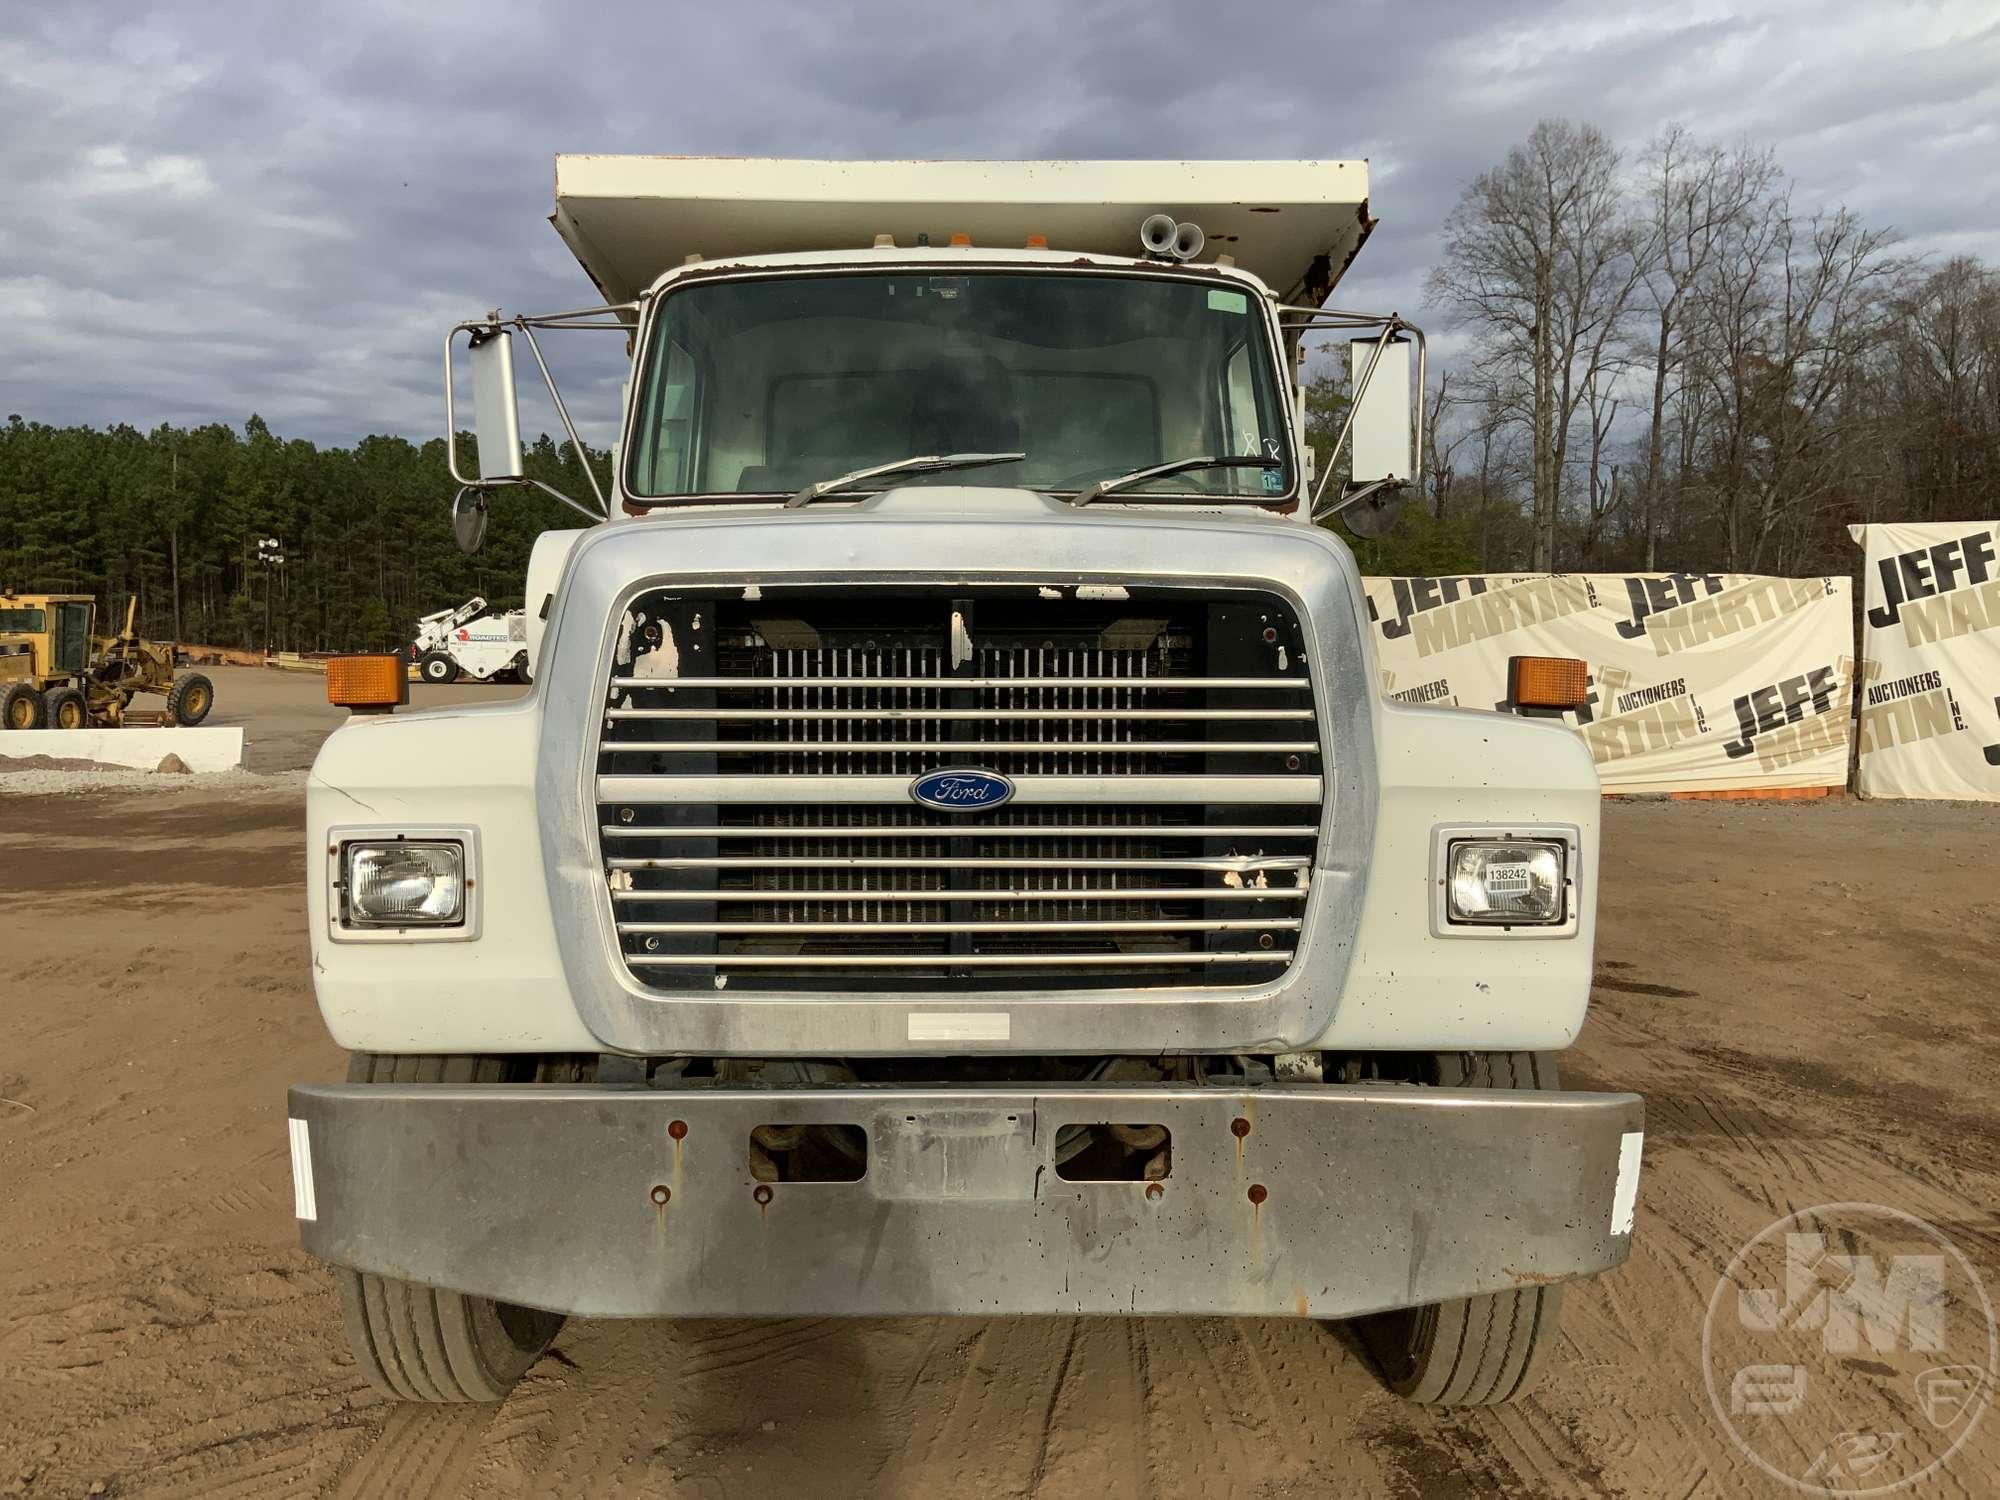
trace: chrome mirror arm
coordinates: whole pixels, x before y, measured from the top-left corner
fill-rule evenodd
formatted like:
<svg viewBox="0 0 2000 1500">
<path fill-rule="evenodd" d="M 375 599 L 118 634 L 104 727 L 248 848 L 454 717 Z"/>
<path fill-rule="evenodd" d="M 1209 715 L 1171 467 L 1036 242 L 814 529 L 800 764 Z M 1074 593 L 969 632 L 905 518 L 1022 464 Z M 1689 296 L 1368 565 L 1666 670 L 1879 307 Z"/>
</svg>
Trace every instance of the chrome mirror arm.
<svg viewBox="0 0 2000 1500">
<path fill-rule="evenodd" d="M 485 493 L 508 487 L 530 487 L 541 491 L 595 522 L 609 519 L 610 503 L 536 339 L 534 329 L 603 329 L 630 334 L 633 326 L 618 315 L 639 313 L 641 302 L 633 301 L 538 315 L 519 315 L 505 319 L 496 312 L 483 319 L 460 322 L 447 331 L 443 343 L 445 407 L 448 473 L 457 484 Z M 525 475 L 501 478 L 483 478 L 462 473 L 456 441 L 457 433 L 454 382 L 454 344 L 459 334 L 488 334 L 517 329 L 525 336 L 566 434 L 597 500 L 596 510 L 544 482 Z"/>
<path fill-rule="evenodd" d="M 1299 306 L 1280 306 L 1280 326 L 1302 331 L 1316 326 L 1331 331 L 1381 329 L 1351 398 L 1347 415 L 1334 446 L 1326 458 L 1308 511 L 1314 520 L 1333 515 L 1387 487 L 1414 487 L 1421 481 L 1425 446 L 1427 387 L 1427 342 L 1422 330 L 1396 313 L 1378 314 Z M 1401 484 L 1388 480 L 1371 482 L 1323 507 L 1322 502 L 1339 457 L 1346 447 L 1363 397 L 1388 344 L 1399 334 L 1408 334 L 1417 346 L 1416 396 L 1412 422 L 1414 445 L 1409 480 Z"/>
</svg>

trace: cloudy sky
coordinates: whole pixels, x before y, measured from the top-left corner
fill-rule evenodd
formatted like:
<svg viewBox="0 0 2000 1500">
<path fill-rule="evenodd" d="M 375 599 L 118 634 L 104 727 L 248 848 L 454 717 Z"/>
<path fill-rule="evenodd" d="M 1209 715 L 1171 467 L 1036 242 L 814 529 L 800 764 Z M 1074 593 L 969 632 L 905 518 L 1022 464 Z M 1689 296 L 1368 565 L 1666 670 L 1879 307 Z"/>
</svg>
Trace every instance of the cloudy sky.
<svg viewBox="0 0 2000 1500">
<path fill-rule="evenodd" d="M 439 433 L 438 340 L 447 324 L 492 306 L 541 311 L 593 300 L 591 288 L 547 223 L 555 150 L 827 156 L 1370 157 L 1378 231 L 1351 274 L 1343 302 L 1412 310 L 1457 191 L 1546 114 L 1591 121 L 1632 153 L 1671 119 L 1718 139 L 1746 135 L 1775 145 L 1805 204 L 1844 202 L 1902 232 L 1910 249 L 2000 258 L 2000 13 L 1991 1 L 1862 0 L 1486 3 L 1215 4 L 1213 0 L 1015 0 L 1005 4 L 532 4 L 496 0 L 348 1 L 308 20 L 306 5 L 17 3 L 0 7 L 0 411 L 56 423 L 233 422 L 258 411 L 281 433 L 344 443 L 366 432 Z M 580 414 L 615 399 L 600 362 L 584 361 L 571 397 Z"/>
</svg>

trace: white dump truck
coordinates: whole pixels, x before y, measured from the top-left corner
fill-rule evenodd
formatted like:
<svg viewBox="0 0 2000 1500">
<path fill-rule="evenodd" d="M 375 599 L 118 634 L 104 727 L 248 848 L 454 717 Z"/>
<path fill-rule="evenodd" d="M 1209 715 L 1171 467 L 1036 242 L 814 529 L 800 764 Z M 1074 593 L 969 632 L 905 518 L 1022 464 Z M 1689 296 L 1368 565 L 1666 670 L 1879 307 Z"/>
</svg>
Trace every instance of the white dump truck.
<svg viewBox="0 0 2000 1500">
<path fill-rule="evenodd" d="M 1324 519 L 1384 526 L 1421 453 L 1422 336 L 1398 317 L 1337 310 L 1329 299 L 1372 226 L 1365 162 L 800 162 L 559 157 L 554 223 L 606 300 L 550 317 L 488 315 L 452 331 L 445 366 L 468 348 L 478 461 L 454 452 L 460 542 L 477 546 L 487 509 L 523 484 L 513 365 L 558 327 L 607 330 L 631 355 L 611 467 L 567 502 L 591 524 L 541 538 L 526 603 L 536 686 L 519 700 L 395 714 L 402 674 L 335 661 L 329 692 L 358 711 L 324 743 L 309 780 L 311 972 L 326 1026 L 353 1057 L 347 1082 L 290 1091 L 296 1207 L 304 1247 L 336 1267 L 353 1356 L 375 1385 L 408 1401 L 499 1400 L 557 1336 L 564 1317 L 1195 1313 L 1355 1320 L 1393 1389 L 1431 1403 L 1493 1403 L 1520 1395 L 1555 1342 L 1563 1283 L 1617 1266 L 1630 1250 L 1643 1116 L 1635 1095 L 1559 1088 L 1555 1055 L 1578 1035 L 1590 990 L 1598 865 L 1599 782 L 1583 744 L 1557 723 L 1385 702 L 1355 561 Z M 1307 449 L 1302 371 L 1338 344 L 1357 397 L 1336 452 Z M 1581 701 L 1582 663 L 1518 660 L 1516 702 L 1545 712 Z"/>
<path fill-rule="evenodd" d="M 478 681 L 506 681 L 527 682 L 531 680 L 525 611 L 517 610 L 489 613 L 486 598 L 476 595 L 458 607 L 437 611 L 419 618 L 410 650 L 423 681 L 442 685 L 466 676 Z"/>
</svg>

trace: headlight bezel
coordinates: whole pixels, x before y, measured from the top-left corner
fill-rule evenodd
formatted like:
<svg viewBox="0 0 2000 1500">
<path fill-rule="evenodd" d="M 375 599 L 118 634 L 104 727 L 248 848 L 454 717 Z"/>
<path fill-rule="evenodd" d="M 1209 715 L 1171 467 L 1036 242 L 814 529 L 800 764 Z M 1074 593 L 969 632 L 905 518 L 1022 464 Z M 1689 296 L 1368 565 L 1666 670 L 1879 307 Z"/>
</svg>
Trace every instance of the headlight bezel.
<svg viewBox="0 0 2000 1500">
<path fill-rule="evenodd" d="M 412 825 L 346 825 L 328 828 L 326 846 L 326 932 L 331 941 L 346 943 L 464 942 L 479 937 L 483 897 L 477 829 L 462 826 Z M 353 857 L 359 850 L 392 848 L 399 845 L 456 846 L 461 862 L 459 916 L 455 922 L 398 922 L 361 917 L 354 910 L 349 884 Z"/>
<path fill-rule="evenodd" d="M 1580 928 L 1583 864 L 1580 829 L 1574 825 L 1496 823 L 1439 825 L 1434 828 L 1430 863 L 1431 931 L 1434 937 L 1515 940 L 1558 939 L 1576 936 Z M 1463 846 L 1491 847 L 1497 845 L 1557 849 L 1561 862 L 1560 909 L 1556 921 L 1527 921 L 1457 916 L 1452 909 L 1453 849 Z"/>
</svg>

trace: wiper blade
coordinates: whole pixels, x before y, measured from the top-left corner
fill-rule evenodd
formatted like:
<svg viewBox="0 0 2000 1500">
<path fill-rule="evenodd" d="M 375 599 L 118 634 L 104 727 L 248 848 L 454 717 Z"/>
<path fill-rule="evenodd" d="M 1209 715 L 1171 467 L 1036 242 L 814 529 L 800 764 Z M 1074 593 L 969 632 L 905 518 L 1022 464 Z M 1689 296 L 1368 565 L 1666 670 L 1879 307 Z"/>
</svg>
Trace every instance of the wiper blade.
<svg viewBox="0 0 2000 1500">
<path fill-rule="evenodd" d="M 1097 482 L 1077 495 L 1072 504 L 1082 507 L 1106 496 L 1151 479 L 1196 470 L 1220 467 L 1274 469 L 1283 467 L 1282 459 L 1266 456 L 1235 456 L 1213 455 L 1187 458 L 1145 468 Z M 1267 503 L 1271 497 L 1254 497 L 1202 496 L 1203 500 L 1254 499 L 1259 503 Z"/>
<path fill-rule="evenodd" d="M 834 478 L 814 483 L 795 493 L 786 503 L 786 509 L 803 507 L 826 495 L 842 490 L 868 479 L 893 475 L 935 472 L 1025 460 L 1025 452 L 1007 453 L 965 453 L 918 456 L 853 471 Z"/>
</svg>

